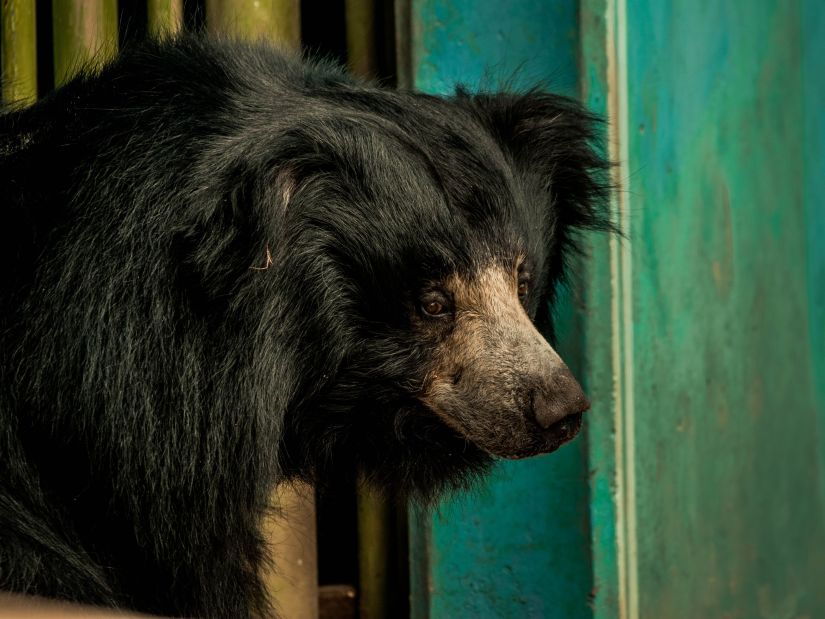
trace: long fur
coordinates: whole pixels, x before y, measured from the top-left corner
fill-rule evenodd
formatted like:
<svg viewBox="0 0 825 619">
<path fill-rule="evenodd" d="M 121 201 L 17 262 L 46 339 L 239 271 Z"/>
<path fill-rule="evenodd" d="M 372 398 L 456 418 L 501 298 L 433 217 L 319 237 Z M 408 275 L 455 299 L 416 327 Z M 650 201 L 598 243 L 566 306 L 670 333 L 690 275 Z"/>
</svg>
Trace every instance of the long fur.
<svg viewBox="0 0 825 619">
<path fill-rule="evenodd" d="M 0 185 L 4 221 L 0 232 L 0 589 L 178 616 L 241 617 L 266 614 L 269 603 L 257 574 L 266 555 L 258 526 L 276 482 L 297 477 L 321 483 L 330 470 L 361 470 L 377 485 L 427 501 L 449 489 L 465 487 L 486 470 L 492 459 L 421 408 L 415 398 L 429 362 L 431 346 L 412 331 L 405 317 L 417 285 L 447 272 L 471 269 L 483 259 L 522 249 L 532 256 L 542 287 L 530 310 L 541 319 L 577 229 L 604 226 L 605 164 L 593 145 L 595 121 L 573 101 L 546 93 L 457 95 L 450 100 L 386 90 L 355 81 L 331 65 L 300 61 L 263 46 L 186 37 L 128 48 L 99 73 L 84 73 L 30 108 L 0 115 Z"/>
</svg>

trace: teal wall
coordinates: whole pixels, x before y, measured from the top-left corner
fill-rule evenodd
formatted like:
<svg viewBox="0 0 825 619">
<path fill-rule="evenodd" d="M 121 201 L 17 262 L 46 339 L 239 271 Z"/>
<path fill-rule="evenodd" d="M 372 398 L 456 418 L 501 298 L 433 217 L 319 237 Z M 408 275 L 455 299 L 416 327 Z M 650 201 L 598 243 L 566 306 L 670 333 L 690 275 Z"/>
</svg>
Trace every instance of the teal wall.
<svg viewBox="0 0 825 619">
<path fill-rule="evenodd" d="M 412 1 L 413 85 L 432 92 L 447 93 L 457 81 L 494 87 L 519 69 L 517 86 L 542 82 L 572 93 L 580 83 L 586 105 L 610 118 L 609 152 L 618 163 L 615 214 L 628 238 L 593 237 L 582 280 L 585 313 L 561 310 L 565 349 L 595 404 L 588 416 L 587 436 L 545 458 L 501 465 L 491 481 L 474 496 L 446 502 L 435 514 L 416 512 L 412 519 L 414 617 L 698 617 L 825 617 L 825 180 L 825 4 L 818 0 L 734 0 L 730 2 L 634 0 L 455 2 Z"/>
<path fill-rule="evenodd" d="M 626 242 L 594 243 L 596 254 L 590 273 L 592 303 L 585 330 L 589 382 L 597 393 L 591 421 L 590 465 L 595 471 L 591 508 L 594 535 L 595 613 L 597 617 L 825 617 L 825 521 L 823 439 L 823 284 L 823 62 L 822 3 L 774 0 L 713 2 L 639 0 L 608 2 L 585 0 L 583 14 L 603 31 L 584 42 L 587 101 L 610 116 L 622 190 L 615 205 L 629 238 Z"/>
<path fill-rule="evenodd" d="M 802 14 L 802 49 L 803 53 L 802 76 L 803 93 L 802 100 L 805 143 L 804 158 L 804 197 L 806 209 L 808 266 L 808 286 L 811 364 L 817 391 L 817 405 L 819 413 L 819 450 L 820 462 L 819 471 L 825 471 L 825 4 L 819 0 L 804 0 Z M 820 497 L 825 497 L 825 474 L 820 474 Z"/>
</svg>

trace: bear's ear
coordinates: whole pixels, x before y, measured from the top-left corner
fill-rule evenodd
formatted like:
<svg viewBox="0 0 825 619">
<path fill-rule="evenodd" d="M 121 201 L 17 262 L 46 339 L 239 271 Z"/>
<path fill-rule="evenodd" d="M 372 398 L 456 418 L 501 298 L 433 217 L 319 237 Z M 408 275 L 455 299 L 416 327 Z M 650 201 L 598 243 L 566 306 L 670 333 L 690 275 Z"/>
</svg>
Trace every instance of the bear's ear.
<svg viewBox="0 0 825 619">
<path fill-rule="evenodd" d="M 610 164 L 604 155 L 599 133 L 601 119 L 585 110 L 577 101 L 567 97 L 534 91 L 522 94 L 500 93 L 469 94 L 459 90 L 455 100 L 466 107 L 491 133 L 503 149 L 513 160 L 517 173 L 536 181 L 541 189 L 549 194 L 558 223 L 569 228 L 615 230 L 608 216 L 608 200 L 611 189 L 609 178 Z"/>
</svg>

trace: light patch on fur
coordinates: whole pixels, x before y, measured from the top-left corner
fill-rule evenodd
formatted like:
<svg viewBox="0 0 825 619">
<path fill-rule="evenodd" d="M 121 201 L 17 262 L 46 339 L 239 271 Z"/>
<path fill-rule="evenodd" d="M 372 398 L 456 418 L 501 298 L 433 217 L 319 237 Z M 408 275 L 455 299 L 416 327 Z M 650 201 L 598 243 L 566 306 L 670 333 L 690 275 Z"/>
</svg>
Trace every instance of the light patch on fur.
<svg viewBox="0 0 825 619">
<path fill-rule="evenodd" d="M 281 189 L 282 211 L 286 211 L 293 195 L 298 186 L 294 175 L 291 170 L 286 169 L 279 172 L 277 178 L 276 183 Z"/>
<path fill-rule="evenodd" d="M 262 271 L 269 269 L 273 265 L 273 261 L 270 250 L 268 244 L 265 249 L 266 258 L 265 265 L 261 267 L 250 267 L 251 270 Z"/>
</svg>

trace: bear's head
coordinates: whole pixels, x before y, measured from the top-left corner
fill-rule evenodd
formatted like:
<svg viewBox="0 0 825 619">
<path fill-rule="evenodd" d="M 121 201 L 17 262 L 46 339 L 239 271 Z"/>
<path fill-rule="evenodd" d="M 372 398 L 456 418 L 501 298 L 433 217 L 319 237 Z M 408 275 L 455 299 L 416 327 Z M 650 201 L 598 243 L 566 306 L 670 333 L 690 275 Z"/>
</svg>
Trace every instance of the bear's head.
<svg viewBox="0 0 825 619">
<path fill-rule="evenodd" d="M 445 487 L 465 485 L 497 457 L 520 458 L 552 451 L 576 435 L 589 404 L 576 379 L 539 330 L 550 333 L 553 296 L 579 229 L 605 227 L 606 164 L 593 145 L 595 120 L 570 99 L 544 94 L 458 95 L 451 99 L 381 91 L 323 92 L 311 110 L 281 134 L 266 206 L 277 215 L 258 261 L 290 275 L 280 286 L 290 304 L 283 322 L 291 324 L 304 382 L 287 408 L 281 462 L 285 472 L 323 480 L 331 469 L 360 469 L 377 484 L 430 496 Z"/>
</svg>

